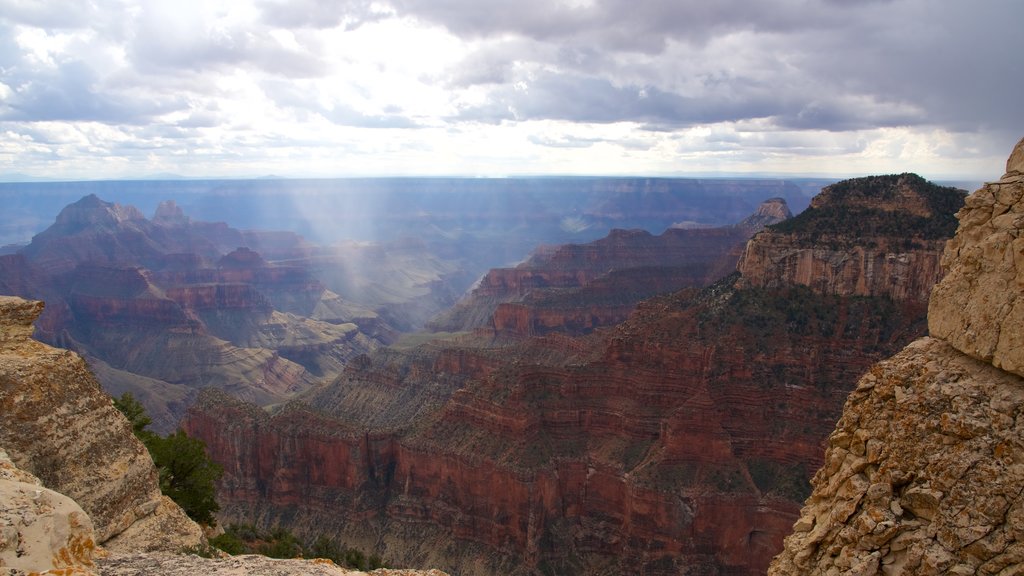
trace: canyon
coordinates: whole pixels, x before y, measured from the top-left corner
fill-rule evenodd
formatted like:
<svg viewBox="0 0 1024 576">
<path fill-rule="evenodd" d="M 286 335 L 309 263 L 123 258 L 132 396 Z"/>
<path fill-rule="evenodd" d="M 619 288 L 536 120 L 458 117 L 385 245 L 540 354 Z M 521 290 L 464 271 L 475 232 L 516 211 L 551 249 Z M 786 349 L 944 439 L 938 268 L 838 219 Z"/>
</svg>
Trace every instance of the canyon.
<svg viewBox="0 0 1024 576">
<path fill-rule="evenodd" d="M 981 575 L 1020 573 L 1024 564 L 1024 512 L 1021 409 L 1024 404 L 1024 384 L 1019 343 L 1022 337 L 1018 300 L 1024 280 L 1021 231 L 1024 226 L 1024 138 L 1008 158 L 1005 175 L 974 192 L 958 214 L 958 233 L 947 245 L 941 262 L 947 273 L 932 292 L 928 310 L 929 336 L 912 342 L 894 356 L 874 366 L 859 381 L 828 440 L 824 463 L 813 478 L 813 491 L 768 573 L 772 576 L 936 574 Z"/>
<path fill-rule="evenodd" d="M 211 457 L 226 468 L 218 493 L 226 520 L 285 526 L 310 539 L 325 533 L 401 564 L 439 567 L 458 574 L 763 574 L 810 492 L 809 477 L 822 463 L 821 446 L 860 374 L 925 332 L 926 284 L 941 256 L 941 237 L 952 237 L 964 193 L 903 175 L 846 181 L 824 190 L 813 215 L 769 228 L 748 241 L 737 272 L 707 286 L 688 288 L 642 300 L 623 322 L 610 326 L 573 326 L 564 315 L 547 330 L 535 318 L 511 325 L 514 338 L 496 338 L 494 328 L 421 336 L 353 358 L 338 378 L 302 392 L 297 399 L 269 412 L 212 388 L 200 393 L 183 423 L 188 432 L 206 441 Z M 507 296 L 529 286 L 528 273 L 499 272 L 476 288 Z M 837 211 L 857 209 L 869 202 L 868 222 L 833 218 Z M 657 238 L 643 233 L 615 232 L 607 244 Z M 812 248 L 793 266 L 784 251 Z M 815 252 L 821 227 L 832 227 L 832 235 Z M 561 254 L 586 254 L 588 248 L 566 248 Z M 486 312 L 469 314 L 475 324 L 488 317 Z"/>
<path fill-rule="evenodd" d="M 360 293 L 365 304 L 343 298 L 315 274 L 320 266 L 338 270 L 353 259 L 340 249 L 318 249 L 291 232 L 238 231 L 222 223 L 193 222 L 174 202 L 161 203 L 150 220 L 137 209 L 88 196 L 64 208 L 53 223 L 16 254 L 0 256 L 0 292 L 45 300 L 48 305 L 35 327 L 38 340 L 78 352 L 87 359 L 106 390 L 115 396 L 129 391 L 146 406 L 159 432 L 173 430 L 200 388 L 213 386 L 262 405 L 282 402 L 325 378 L 334 378 L 349 360 L 392 341 L 397 333 L 385 317 L 403 318 L 420 308 L 427 315 L 454 300 L 447 282 L 460 268 L 410 247 L 394 251 L 360 278 L 372 286 Z M 366 297 L 381 292 L 380 284 L 388 284 L 387 300 Z"/>
<path fill-rule="evenodd" d="M 624 321 L 640 301 L 653 296 L 686 288 L 705 286 L 733 271 L 747 240 L 767 225 L 778 223 L 792 216 L 784 199 L 772 198 L 762 203 L 756 212 L 736 224 L 721 227 L 671 228 L 656 236 L 644 230 L 613 230 L 604 238 L 583 244 L 570 244 L 539 249 L 525 262 L 513 268 L 491 269 L 477 284 L 473 290 L 450 310 L 428 324 L 429 330 L 453 332 L 486 328 L 501 334 L 521 336 L 540 335 L 554 331 L 580 334 Z"/>
</svg>

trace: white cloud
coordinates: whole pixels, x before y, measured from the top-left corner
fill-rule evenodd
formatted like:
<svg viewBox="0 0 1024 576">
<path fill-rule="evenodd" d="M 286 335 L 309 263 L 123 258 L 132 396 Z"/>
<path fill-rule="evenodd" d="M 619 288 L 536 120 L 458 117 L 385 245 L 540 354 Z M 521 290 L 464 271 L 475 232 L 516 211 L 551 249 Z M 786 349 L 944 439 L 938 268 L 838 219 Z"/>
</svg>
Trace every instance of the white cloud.
<svg viewBox="0 0 1024 576">
<path fill-rule="evenodd" d="M 0 1 L 0 163 L 0 171 L 84 177 L 141 175 L 164 171 L 193 175 L 461 174 L 762 172 L 857 173 L 916 170 L 926 174 L 988 176 L 1018 137 L 1024 118 L 1016 96 L 1021 92 L 1016 31 L 1024 6 L 1013 0 L 949 0 L 940 11 L 924 0 L 855 2 L 776 0 L 761 2 L 674 0 L 585 0 L 509 2 L 505 0 L 371 0 L 212 2 L 193 0 L 100 0 L 78 3 Z"/>
</svg>

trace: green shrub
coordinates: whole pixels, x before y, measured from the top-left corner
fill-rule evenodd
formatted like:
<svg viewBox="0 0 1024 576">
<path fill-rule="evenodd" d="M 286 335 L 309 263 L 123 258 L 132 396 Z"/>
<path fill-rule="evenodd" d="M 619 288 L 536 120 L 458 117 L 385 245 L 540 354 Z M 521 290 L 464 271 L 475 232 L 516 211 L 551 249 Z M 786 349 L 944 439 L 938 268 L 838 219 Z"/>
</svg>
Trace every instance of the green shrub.
<svg viewBox="0 0 1024 576">
<path fill-rule="evenodd" d="M 209 525 L 216 525 L 215 513 L 220 509 L 215 497 L 215 484 L 223 472 L 222 467 L 211 460 L 205 452 L 205 443 L 198 439 L 190 438 L 182 429 L 164 438 L 146 429 L 151 422 L 143 407 L 130 393 L 126 393 L 114 401 L 114 405 L 129 419 L 135 434 L 148 450 L 158 470 L 161 492 L 176 502 L 194 521 Z"/>
</svg>

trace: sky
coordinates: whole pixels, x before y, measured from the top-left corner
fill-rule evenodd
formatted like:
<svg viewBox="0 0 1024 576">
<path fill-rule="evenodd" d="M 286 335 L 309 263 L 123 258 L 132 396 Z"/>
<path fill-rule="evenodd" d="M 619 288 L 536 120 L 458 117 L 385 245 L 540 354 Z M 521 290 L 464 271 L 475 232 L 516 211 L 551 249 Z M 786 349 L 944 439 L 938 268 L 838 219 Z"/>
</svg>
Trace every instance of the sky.
<svg viewBox="0 0 1024 576">
<path fill-rule="evenodd" d="M 861 175 L 913 171 L 930 178 L 996 179 L 1012 147 L 1024 133 L 1024 40 L 1019 31 L 1024 5 L 1020 0 L 325 0 L 78 0 L 74 1 L 0 0 L 0 180 L 26 176 L 68 180 L 133 178 L 172 174 L 188 177 L 310 177 L 422 175 L 494 176 L 529 175 Z"/>
</svg>

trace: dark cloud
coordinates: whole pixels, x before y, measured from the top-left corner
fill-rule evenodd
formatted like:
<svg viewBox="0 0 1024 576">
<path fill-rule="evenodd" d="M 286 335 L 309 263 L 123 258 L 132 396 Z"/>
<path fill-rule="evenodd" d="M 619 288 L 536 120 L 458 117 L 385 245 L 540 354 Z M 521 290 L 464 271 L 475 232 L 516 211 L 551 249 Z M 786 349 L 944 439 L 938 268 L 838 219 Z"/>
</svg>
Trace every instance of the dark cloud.
<svg viewBox="0 0 1024 576">
<path fill-rule="evenodd" d="M 701 0 L 598 0 L 569 4 L 547 0 L 525 0 L 513 3 L 501 0 L 393 0 L 399 14 L 409 14 L 443 25 L 457 35 L 475 38 L 511 33 L 542 41 L 574 40 L 603 49 L 660 52 L 669 40 L 702 44 L 715 36 L 737 30 L 752 30 L 775 33 L 810 27 L 822 27 L 841 23 L 821 3 L 798 0 L 775 0 L 771 2 L 751 2 L 744 0 L 720 0 L 713 2 Z"/>
<path fill-rule="evenodd" d="M 401 9 L 435 21 L 468 38 L 514 33 L 518 39 L 488 45 L 468 58 L 449 77 L 453 85 L 499 85 L 489 103 L 462 110 L 466 118 L 491 121 L 543 118 L 596 122 L 635 121 L 661 130 L 696 124 L 770 117 L 782 128 L 845 131 L 882 127 L 934 125 L 957 131 L 987 130 L 1004 123 L 1024 124 L 1024 114 L 1015 96 L 1024 85 L 1024 69 L 1012 55 L 1018 51 L 1016 26 L 1024 12 L 1024 4 L 1010 0 L 981 3 L 951 1 L 940 10 L 924 0 L 738 2 L 596 0 L 579 8 L 559 7 L 547 8 L 527 2 L 512 14 L 506 3 L 463 0 L 396 0 Z M 515 84 L 524 82 L 523 69 L 545 69 L 544 76 L 527 83 L 530 91 L 516 91 Z M 636 97 L 643 90 L 648 98 Z"/>
</svg>

